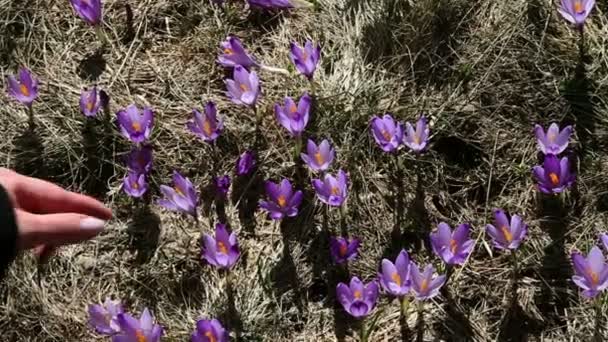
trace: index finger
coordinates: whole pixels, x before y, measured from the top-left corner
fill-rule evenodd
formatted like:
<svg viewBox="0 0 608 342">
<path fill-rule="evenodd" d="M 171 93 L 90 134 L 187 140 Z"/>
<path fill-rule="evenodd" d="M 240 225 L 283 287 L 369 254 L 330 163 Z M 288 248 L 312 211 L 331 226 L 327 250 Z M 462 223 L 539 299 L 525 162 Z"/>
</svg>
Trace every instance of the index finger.
<svg viewBox="0 0 608 342">
<path fill-rule="evenodd" d="M 91 197 L 67 191 L 60 187 L 49 182 L 34 178 L 18 175 L 14 190 L 18 206 L 27 211 L 39 214 L 66 213 L 77 213 L 95 217 L 105 220 L 111 219 L 112 214 L 111 210 L 102 203 Z"/>
</svg>

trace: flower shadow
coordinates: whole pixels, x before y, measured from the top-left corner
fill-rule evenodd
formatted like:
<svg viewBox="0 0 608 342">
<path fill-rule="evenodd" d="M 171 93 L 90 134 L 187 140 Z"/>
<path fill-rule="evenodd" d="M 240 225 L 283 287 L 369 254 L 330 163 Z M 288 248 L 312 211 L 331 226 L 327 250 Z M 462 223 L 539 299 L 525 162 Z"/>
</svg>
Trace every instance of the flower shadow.
<svg viewBox="0 0 608 342">
<path fill-rule="evenodd" d="M 107 130 L 108 125 L 105 125 L 104 129 L 101 133 L 98 128 L 98 121 L 91 119 L 87 119 L 82 131 L 82 146 L 85 157 L 85 166 L 84 171 L 86 174 L 81 176 L 86 179 L 85 186 L 88 193 L 100 197 L 106 195 L 109 186 L 108 181 L 114 174 L 114 168 L 112 164 L 113 159 L 111 147 L 113 143 L 112 133 Z"/>
<path fill-rule="evenodd" d="M 27 128 L 13 140 L 14 148 L 12 152 L 14 156 L 14 163 L 11 167 L 17 172 L 29 176 L 41 178 L 46 178 L 46 172 L 44 156 L 44 146 L 42 142 L 42 139 L 36 131 L 37 126 L 31 116 Z"/>
<path fill-rule="evenodd" d="M 149 200 L 150 196 L 147 196 L 145 202 L 140 204 L 136 210 L 133 218 L 128 227 L 127 232 L 130 238 L 130 248 L 137 253 L 135 260 L 135 264 L 146 264 L 154 255 L 158 246 L 161 227 L 161 221 L 158 215 L 151 210 Z"/>
<path fill-rule="evenodd" d="M 107 61 L 104 57 L 104 47 L 100 47 L 100 48 L 93 52 L 85 56 L 80 62 L 77 68 L 77 73 L 81 79 L 91 81 L 97 81 L 105 70 L 107 65 Z"/>
<path fill-rule="evenodd" d="M 258 207 L 258 203 L 264 192 L 264 179 L 262 174 L 259 171 L 255 170 L 248 176 L 239 176 L 235 177 L 233 185 L 233 190 L 231 194 L 231 200 L 233 204 L 237 208 L 239 221 L 247 234 L 255 235 L 256 224 L 255 213 Z"/>
</svg>

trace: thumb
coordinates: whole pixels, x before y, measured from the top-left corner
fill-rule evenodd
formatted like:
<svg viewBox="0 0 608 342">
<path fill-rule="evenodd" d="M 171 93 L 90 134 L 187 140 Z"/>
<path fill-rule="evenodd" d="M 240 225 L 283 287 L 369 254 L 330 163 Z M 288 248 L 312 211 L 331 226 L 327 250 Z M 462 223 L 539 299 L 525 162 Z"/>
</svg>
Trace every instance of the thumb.
<svg viewBox="0 0 608 342">
<path fill-rule="evenodd" d="M 32 214 L 18 209 L 16 213 L 19 230 L 19 249 L 28 249 L 33 248 L 39 245 L 51 245 L 58 246 L 77 243 L 91 239 L 103 231 L 106 221 L 96 218 L 80 214 L 67 213 L 40 215 Z"/>
</svg>

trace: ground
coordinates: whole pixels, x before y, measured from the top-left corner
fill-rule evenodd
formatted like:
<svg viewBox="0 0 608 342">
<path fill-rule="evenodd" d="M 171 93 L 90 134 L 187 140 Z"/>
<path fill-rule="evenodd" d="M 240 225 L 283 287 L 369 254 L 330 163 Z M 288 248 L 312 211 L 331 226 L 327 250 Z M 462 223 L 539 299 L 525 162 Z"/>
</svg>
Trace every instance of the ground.
<svg viewBox="0 0 608 342">
<path fill-rule="evenodd" d="M 427 246 L 427 235 L 439 222 L 472 224 L 477 246 L 464 267 L 456 269 L 442 295 L 427 303 L 421 320 L 412 306 L 407 320 L 400 317 L 398 303 L 383 295 L 378 308 L 379 318 L 369 341 L 424 340 L 469 341 L 580 341 L 606 332 L 596 329 L 593 304 L 581 297 L 571 280 L 570 251 L 588 251 L 606 227 L 608 192 L 607 114 L 608 59 L 604 45 L 608 36 L 607 5 L 599 3 L 585 29 L 582 47 L 579 33 L 560 17 L 552 0 L 318 0 L 314 8 L 279 14 L 252 13 L 238 0 L 221 9 L 206 1 L 105 1 L 105 30 L 111 44 L 102 50 L 93 30 L 74 15 L 67 1 L 34 0 L 24 3 L 0 0 L 0 66 L 3 77 L 26 65 L 41 79 L 40 97 L 34 106 L 35 122 L 30 127 L 24 108 L 7 96 L 0 96 L 0 164 L 102 199 L 116 213 L 103 235 L 86 244 L 62 248 L 39 275 L 34 257 L 25 254 L 14 264 L 0 289 L 0 329 L 3 341 L 103 341 L 87 325 L 86 305 L 109 296 L 122 299 L 133 313 L 149 307 L 166 330 L 165 341 L 187 341 L 197 318 L 218 317 L 243 341 L 357 341 L 357 326 L 335 302 L 335 284 L 355 275 L 367 281 L 375 278 L 382 257 L 393 259 L 402 247 L 418 262 L 440 263 Z M 333 169 L 347 169 L 351 182 L 346 217 L 315 200 L 308 171 L 293 160 L 293 141 L 275 121 L 272 107 L 286 95 L 297 97 L 310 90 L 317 99 L 306 137 L 331 139 L 339 154 Z M 237 35 L 264 64 L 288 69 L 289 42 L 311 39 L 322 44 L 323 56 L 313 87 L 299 74 L 287 76 L 261 71 L 263 126 L 256 141 L 254 114 L 226 99 L 223 79 L 230 74 L 216 63 L 219 42 L 229 34 Z M 106 117 L 87 121 L 77 108 L 81 88 L 97 84 L 110 94 L 112 113 L 131 103 L 151 106 L 157 115 L 152 142 L 155 152 L 151 197 L 144 201 L 131 200 L 119 189 L 125 172 L 123 157 L 130 147 Z M 532 131 L 535 122 L 547 127 L 550 122 L 576 125 L 569 155 L 576 160 L 577 184 L 562 197 L 540 197 L 529 170 L 540 160 Z M 423 113 L 431 119 L 432 141 L 429 152 L 418 158 L 401 151 L 402 171 L 394 165 L 397 157 L 380 152 L 367 130 L 370 117 L 389 111 L 402 120 L 413 121 Z M 226 287 L 227 276 L 200 262 L 199 231 L 210 232 L 219 215 L 239 234 L 243 255 L 232 274 L 233 288 Z M 496 207 L 521 215 L 531 228 L 519 254 L 520 281 L 512 283 L 510 256 L 493 249 L 483 231 Z M 291 178 L 306 193 L 300 216 L 276 226 L 256 207 L 262 179 Z M 205 205 L 198 225 L 191 218 L 168 212 L 156 205 L 159 185 L 169 183 L 172 170 L 179 169 L 201 189 Z M 235 179 L 225 208 L 210 205 L 208 184 L 212 173 L 234 174 L 234 164 L 239 153 L 257 146 L 261 169 L 250 179 Z M 211 100 L 216 102 L 227 128 L 216 146 L 206 145 L 184 129 L 192 108 Z M 359 237 L 363 242 L 358 260 L 341 269 L 330 264 L 326 232 Z"/>
</svg>

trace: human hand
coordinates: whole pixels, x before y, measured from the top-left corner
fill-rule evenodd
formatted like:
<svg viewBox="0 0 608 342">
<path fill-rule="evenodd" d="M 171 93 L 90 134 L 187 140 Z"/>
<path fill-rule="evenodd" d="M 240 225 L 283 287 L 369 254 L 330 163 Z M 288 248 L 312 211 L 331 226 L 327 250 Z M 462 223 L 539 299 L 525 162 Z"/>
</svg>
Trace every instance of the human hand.
<svg viewBox="0 0 608 342">
<path fill-rule="evenodd" d="M 18 230 L 18 240 L 17 245 L 19 250 L 36 249 L 37 254 L 48 256 L 54 247 L 82 242 L 91 239 L 103 231 L 106 221 L 110 219 L 112 215 L 111 210 L 98 201 L 90 197 L 67 191 L 54 184 L 38 179 L 27 177 L 7 169 L 0 168 L 0 183 L 6 190 L 14 207 Z"/>
</svg>

